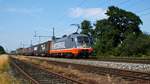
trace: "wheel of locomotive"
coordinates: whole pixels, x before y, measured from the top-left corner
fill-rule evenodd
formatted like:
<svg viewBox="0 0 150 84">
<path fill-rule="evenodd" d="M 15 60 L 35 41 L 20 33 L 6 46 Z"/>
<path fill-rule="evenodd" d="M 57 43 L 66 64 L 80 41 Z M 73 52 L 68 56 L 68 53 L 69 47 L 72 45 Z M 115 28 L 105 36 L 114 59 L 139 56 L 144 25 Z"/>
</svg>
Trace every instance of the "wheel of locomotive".
<svg viewBox="0 0 150 84">
<path fill-rule="evenodd" d="M 73 58 L 74 55 L 71 53 L 66 53 L 65 57 L 68 58 Z"/>
<path fill-rule="evenodd" d="M 53 55 L 56 55 L 54 57 L 58 58 L 58 55 L 60 54 L 57 53 Z"/>
<path fill-rule="evenodd" d="M 54 57 L 54 54 L 51 54 L 48 56 L 53 57 Z"/>
<path fill-rule="evenodd" d="M 64 58 L 64 53 L 61 53 L 61 57 Z"/>
<path fill-rule="evenodd" d="M 46 52 L 45 56 L 48 57 L 51 55 L 47 53 Z"/>
<path fill-rule="evenodd" d="M 82 58 L 88 58 L 89 54 L 86 52 L 82 52 L 76 56 L 77 59 Z"/>
<path fill-rule="evenodd" d="M 78 54 L 75 58 L 79 59 L 82 58 L 80 54 Z"/>
<path fill-rule="evenodd" d="M 58 58 L 61 58 L 61 53 L 58 53 Z"/>
<path fill-rule="evenodd" d="M 66 54 L 64 53 L 62 53 L 62 58 L 64 58 Z"/>
</svg>

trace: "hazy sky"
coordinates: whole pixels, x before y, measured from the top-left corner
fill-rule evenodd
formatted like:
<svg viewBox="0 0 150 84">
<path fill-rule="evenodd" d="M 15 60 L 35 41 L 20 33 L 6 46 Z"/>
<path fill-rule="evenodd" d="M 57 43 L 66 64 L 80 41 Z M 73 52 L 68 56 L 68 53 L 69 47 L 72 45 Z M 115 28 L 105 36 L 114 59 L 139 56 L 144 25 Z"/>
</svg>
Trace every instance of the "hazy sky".
<svg viewBox="0 0 150 84">
<path fill-rule="evenodd" d="M 32 39 L 33 44 L 39 43 L 38 42 L 38 38 L 33 37 L 36 30 L 37 34 L 37 35 L 48 36 L 52 36 L 52 27 L 55 27 L 55 32 L 56 36 L 61 36 L 61 35 L 73 33 L 78 28 L 69 25 L 79 23 L 83 20 L 85 19 L 90 20 L 93 24 L 97 19 L 101 19 L 106 18 L 108 17 L 104 14 L 109 6 L 114 5 L 127 10 L 135 13 L 140 16 L 143 22 L 143 25 L 141 25 L 141 30 L 145 32 L 150 33 L 150 26 L 149 22 L 150 18 L 150 0 L 0 0 L 0 45 L 1 45 L 8 49 L 9 51 L 15 49 L 24 45 L 26 47 L 30 45 Z M 51 38 L 41 38 L 41 42 L 45 41 Z"/>
</svg>

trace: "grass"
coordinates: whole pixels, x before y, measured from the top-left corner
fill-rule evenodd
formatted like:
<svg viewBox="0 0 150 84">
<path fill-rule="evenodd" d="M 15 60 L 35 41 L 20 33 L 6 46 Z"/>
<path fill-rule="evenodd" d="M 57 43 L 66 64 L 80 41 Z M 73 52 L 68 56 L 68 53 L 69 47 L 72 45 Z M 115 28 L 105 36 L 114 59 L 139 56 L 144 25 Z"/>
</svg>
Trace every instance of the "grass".
<svg viewBox="0 0 150 84">
<path fill-rule="evenodd" d="M 74 69 L 70 66 L 68 66 L 68 68 L 61 67 L 61 66 L 48 63 L 45 61 L 41 61 L 33 59 L 27 58 L 28 57 L 23 57 L 19 56 L 18 59 L 21 60 L 25 61 L 29 63 L 29 62 L 32 63 L 40 65 L 53 72 L 55 72 L 62 75 L 67 77 L 70 78 L 75 79 L 82 82 L 86 84 L 121 84 L 119 83 L 123 84 L 127 84 L 127 81 L 124 80 L 118 77 L 119 78 L 115 77 L 116 78 L 109 76 L 111 75 L 101 75 L 89 73 L 84 72 L 84 73 L 81 71 Z"/>
<path fill-rule="evenodd" d="M 14 78 L 14 77 L 9 74 L 10 67 L 9 66 L 9 60 L 8 55 L 0 55 L 0 84 L 19 84 L 19 81 Z"/>
<path fill-rule="evenodd" d="M 8 56 L 6 55 L 0 55 L 0 72 L 4 72 L 8 70 L 9 68 L 8 60 Z"/>
<path fill-rule="evenodd" d="M 19 81 L 11 76 L 10 75 L 9 73 L 5 72 L 4 73 L 0 73 L 0 83 L 3 84 L 20 84 Z"/>
</svg>

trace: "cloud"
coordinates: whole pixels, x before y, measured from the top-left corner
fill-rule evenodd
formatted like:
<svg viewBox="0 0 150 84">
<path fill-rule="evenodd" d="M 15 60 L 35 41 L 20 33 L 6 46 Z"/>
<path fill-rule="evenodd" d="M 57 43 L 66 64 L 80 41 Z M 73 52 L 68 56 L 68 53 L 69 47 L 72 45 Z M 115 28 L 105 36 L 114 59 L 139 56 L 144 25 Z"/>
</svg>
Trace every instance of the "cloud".
<svg viewBox="0 0 150 84">
<path fill-rule="evenodd" d="M 43 12 L 43 8 L 4 8 L 3 11 L 5 12 L 14 13 L 18 13 L 30 15 L 35 15 L 35 14 Z"/>
<path fill-rule="evenodd" d="M 105 16 L 106 10 L 105 9 L 99 8 L 82 8 L 78 7 L 76 8 L 70 8 L 69 12 L 69 16 L 70 16 L 74 18 L 80 18 L 78 17 L 86 18 L 99 19 L 107 18 L 106 14 Z"/>
</svg>

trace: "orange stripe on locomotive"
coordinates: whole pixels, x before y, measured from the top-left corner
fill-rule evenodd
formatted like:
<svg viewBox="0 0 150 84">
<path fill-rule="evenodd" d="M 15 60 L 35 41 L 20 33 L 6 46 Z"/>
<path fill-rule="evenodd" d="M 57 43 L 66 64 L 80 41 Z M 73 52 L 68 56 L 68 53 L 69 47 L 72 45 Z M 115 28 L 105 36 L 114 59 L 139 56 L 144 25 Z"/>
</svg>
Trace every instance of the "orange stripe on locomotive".
<svg viewBox="0 0 150 84">
<path fill-rule="evenodd" d="M 87 51 L 88 54 L 90 54 L 94 51 L 93 50 L 92 48 L 73 48 L 69 49 L 65 49 L 53 50 L 49 50 L 49 54 L 59 54 L 57 53 L 61 54 L 65 54 L 70 53 L 74 55 L 74 56 L 78 56 L 81 52 L 82 54 L 82 51 Z"/>
</svg>

